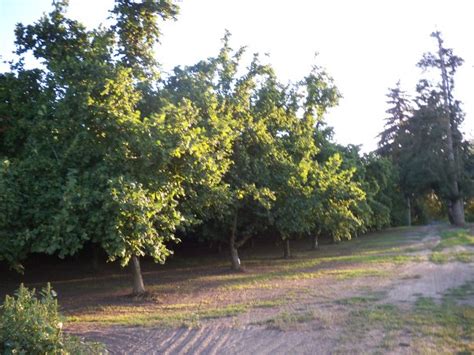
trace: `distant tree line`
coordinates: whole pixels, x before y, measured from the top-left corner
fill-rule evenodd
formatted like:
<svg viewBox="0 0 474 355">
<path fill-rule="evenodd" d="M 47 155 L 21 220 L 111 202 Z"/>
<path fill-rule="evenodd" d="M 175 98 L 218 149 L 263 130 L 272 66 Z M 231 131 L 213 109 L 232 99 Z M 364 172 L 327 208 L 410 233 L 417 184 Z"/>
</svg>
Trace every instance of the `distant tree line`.
<svg viewBox="0 0 474 355">
<path fill-rule="evenodd" d="M 91 30 L 66 16 L 67 1 L 55 1 L 53 11 L 32 25 L 16 25 L 17 59 L 11 63 L 11 70 L 0 75 L 0 259 L 21 272 L 23 260 L 33 253 L 44 253 L 63 257 L 76 254 L 87 244 L 102 249 L 110 261 L 119 260 L 123 266 L 132 263 L 133 293 L 145 293 L 139 259 L 146 255 L 163 264 L 180 235 L 192 236 L 207 242 L 218 242 L 228 246 L 230 264 L 235 271 L 243 269 L 238 251 L 249 239 L 264 235 L 274 235 L 282 241 L 285 258 L 290 256 L 290 240 L 306 237 L 316 249 L 321 234 L 337 241 L 389 226 L 405 224 L 415 212 L 407 212 L 407 203 L 414 204 L 433 193 L 442 200 L 453 223 L 462 224 L 460 203 L 471 195 L 473 159 L 470 145 L 463 140 L 458 128 L 462 115 L 459 103 L 452 98 L 453 75 L 459 60 L 448 50 L 440 60 L 444 63 L 443 86 L 437 88 L 423 80 L 414 110 L 399 88 L 390 91 L 391 109 L 378 151 L 362 155 L 357 146 L 342 146 L 333 142 L 331 129 L 324 120 L 327 110 L 337 105 L 340 95 L 330 76 L 317 64 L 301 81 L 290 84 L 281 83 L 270 65 L 263 63 L 256 53 L 248 64 L 244 64 L 245 48 L 232 49 L 229 32 L 225 34 L 219 53 L 190 66 L 177 67 L 168 75 L 160 75 L 153 49 L 160 36 L 159 24 L 176 16 L 179 9 L 170 1 L 144 1 L 116 0 L 109 26 Z M 32 54 L 40 65 L 30 70 L 25 65 L 25 54 Z M 436 57 L 427 55 L 422 60 L 423 67 L 440 66 Z"/>
</svg>

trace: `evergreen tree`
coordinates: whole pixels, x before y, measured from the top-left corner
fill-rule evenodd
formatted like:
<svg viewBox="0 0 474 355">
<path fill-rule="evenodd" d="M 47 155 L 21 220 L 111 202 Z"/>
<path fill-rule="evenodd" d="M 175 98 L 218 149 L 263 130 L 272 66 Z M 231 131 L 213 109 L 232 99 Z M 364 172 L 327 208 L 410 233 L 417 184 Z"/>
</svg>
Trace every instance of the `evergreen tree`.
<svg viewBox="0 0 474 355">
<path fill-rule="evenodd" d="M 449 220 L 456 225 L 464 225 L 463 199 L 470 192 L 472 181 L 466 174 L 465 163 L 468 158 L 468 143 L 464 141 L 459 128 L 464 117 L 460 102 L 453 98 L 454 78 L 457 68 L 464 62 L 450 50 L 445 48 L 439 32 L 435 32 L 431 35 L 437 40 L 438 48 L 437 53 L 426 53 L 418 64 L 423 70 L 438 69 L 440 74 L 440 80 L 436 82 L 425 79 L 420 80 L 417 86 L 417 95 L 415 99 L 415 108 L 411 109 L 406 97 L 398 86 L 389 92 L 389 116 L 384 130 L 380 135 L 380 139 L 378 153 L 391 159 L 398 170 L 400 190 L 407 202 L 407 220 L 410 225 L 413 205 L 418 200 L 422 201 L 425 197 L 434 193 L 446 202 Z"/>
<path fill-rule="evenodd" d="M 434 32 L 430 35 L 436 39 L 438 48 L 436 53 L 425 53 L 422 59 L 418 64 L 421 68 L 425 69 L 435 68 L 440 71 L 440 80 L 438 85 L 439 93 L 439 106 L 440 126 L 444 129 L 443 138 L 439 143 L 443 145 L 445 167 L 447 173 L 445 183 L 443 187 L 443 197 L 446 198 L 448 205 L 448 213 L 451 223 L 458 225 L 464 225 L 464 202 L 462 185 L 460 187 L 460 180 L 462 173 L 462 164 L 459 152 L 459 148 L 462 142 L 462 136 L 459 130 L 459 126 L 463 118 L 459 103 L 453 98 L 454 80 L 454 76 L 458 67 L 464 63 L 462 59 L 454 54 L 452 49 L 444 48 L 440 32 Z"/>
</svg>

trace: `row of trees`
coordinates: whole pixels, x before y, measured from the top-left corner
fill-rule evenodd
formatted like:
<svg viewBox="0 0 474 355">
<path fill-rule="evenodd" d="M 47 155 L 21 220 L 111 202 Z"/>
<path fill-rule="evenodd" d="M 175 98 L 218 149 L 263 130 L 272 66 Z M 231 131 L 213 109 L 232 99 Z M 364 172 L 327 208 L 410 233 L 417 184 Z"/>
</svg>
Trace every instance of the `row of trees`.
<svg viewBox="0 0 474 355">
<path fill-rule="evenodd" d="M 90 30 L 65 16 L 67 1 L 56 1 L 52 12 L 31 25 L 16 28 L 17 60 L 11 63 L 11 70 L 0 75 L 0 153 L 2 157 L 0 176 L 0 258 L 20 271 L 22 261 L 32 253 L 45 253 L 63 257 L 75 254 L 88 244 L 103 249 L 110 260 L 132 265 L 134 294 L 146 292 L 140 272 L 140 257 L 147 255 L 164 264 L 178 235 L 193 236 L 205 241 L 227 243 L 232 269 L 242 270 L 238 251 L 249 239 L 263 235 L 277 236 L 284 246 L 284 256 L 290 256 L 290 240 L 297 238 L 312 238 L 313 247 L 317 247 L 319 235 L 327 235 L 335 240 L 348 239 L 366 231 L 403 223 L 406 213 L 403 198 L 425 190 L 409 190 L 405 182 L 411 170 L 402 164 L 414 164 L 400 149 L 406 116 L 389 121 L 380 152 L 362 155 L 356 146 L 339 146 L 332 141 L 332 131 L 323 118 L 328 110 L 337 105 L 340 95 L 330 76 L 317 65 L 299 82 L 290 84 L 280 82 L 273 69 L 256 55 L 245 65 L 246 48 L 232 49 L 228 32 L 224 37 L 221 50 L 215 56 L 186 67 L 176 67 L 172 73 L 160 76 L 153 49 L 160 36 L 159 22 L 176 17 L 178 8 L 170 1 L 144 1 L 116 0 L 109 27 Z M 39 64 L 35 69 L 26 69 L 23 57 L 32 53 Z M 406 114 L 405 104 L 400 91 L 393 101 Z"/>
<path fill-rule="evenodd" d="M 262 63 L 256 54 L 247 67 L 242 64 L 246 49 L 232 50 L 227 32 L 218 55 L 188 67 L 178 67 L 168 76 L 159 78 L 153 47 L 160 35 L 158 22 L 176 16 L 177 8 L 169 1 L 141 2 L 118 0 L 112 12 L 113 23 L 110 27 L 90 30 L 65 16 L 67 2 L 56 1 L 52 12 L 31 26 L 18 25 L 16 30 L 17 58 L 10 72 L 0 75 L 0 150 L 2 157 L 0 177 L 0 258 L 20 270 L 22 261 L 31 253 L 55 254 L 61 257 L 74 254 L 90 242 L 105 251 L 110 259 L 133 265 L 134 293 L 145 292 L 138 258 L 147 254 L 162 264 L 171 253 L 170 244 L 177 241 L 176 232 L 193 233 L 208 240 L 218 240 L 228 244 L 233 270 L 242 269 L 237 250 L 249 239 L 263 232 L 279 236 L 284 241 L 286 257 L 290 255 L 289 240 L 313 235 L 315 247 L 319 234 L 326 233 L 338 240 L 390 224 L 390 208 L 381 208 L 381 184 L 389 184 L 379 165 L 388 170 L 387 162 L 372 156 L 360 159 L 357 147 L 339 147 L 331 142 L 331 131 L 324 123 L 324 113 L 336 104 L 340 96 L 331 78 L 317 65 L 301 82 L 287 86 L 279 82 L 271 66 Z M 31 52 L 41 65 L 34 69 L 25 69 L 23 56 Z"/>
<path fill-rule="evenodd" d="M 433 32 L 432 37 L 436 40 L 437 48 L 436 53 L 426 53 L 417 65 L 429 76 L 420 80 L 416 88 L 416 96 L 412 99 L 401 88 L 399 83 L 388 94 L 390 108 L 387 112 L 386 126 L 380 137 L 378 154 L 391 160 L 399 173 L 398 184 L 407 204 L 407 220 L 410 225 L 412 216 L 420 220 L 420 209 L 413 211 L 412 205 L 419 205 L 422 200 L 439 200 L 441 205 L 445 209 L 452 224 L 460 226 L 465 224 L 464 209 L 465 201 L 473 197 L 474 159 L 472 143 L 464 139 L 459 127 L 464 118 L 460 102 L 454 98 L 454 75 L 464 60 L 454 54 L 453 50 L 445 47 L 440 32 Z"/>
</svg>

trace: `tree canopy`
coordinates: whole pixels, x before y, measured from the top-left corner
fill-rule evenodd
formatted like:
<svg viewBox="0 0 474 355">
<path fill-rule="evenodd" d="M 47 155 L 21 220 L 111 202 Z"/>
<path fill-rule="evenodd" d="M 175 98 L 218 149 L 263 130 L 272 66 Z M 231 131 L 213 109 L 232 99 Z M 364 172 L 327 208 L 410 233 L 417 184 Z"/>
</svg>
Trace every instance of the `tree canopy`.
<svg viewBox="0 0 474 355">
<path fill-rule="evenodd" d="M 220 52 L 191 66 L 177 66 L 169 75 L 160 74 L 154 46 L 160 38 L 160 22 L 175 18 L 179 8 L 170 1 L 142 1 L 116 0 L 109 26 L 90 30 L 66 16 L 67 1 L 55 1 L 53 11 L 31 25 L 18 25 L 16 29 L 17 58 L 9 72 L 0 74 L 0 258 L 19 271 L 23 262 L 31 253 L 44 253 L 64 257 L 75 254 L 91 243 L 104 250 L 110 261 L 118 260 L 124 266 L 132 261 L 133 293 L 145 292 L 138 258 L 148 256 L 163 264 L 180 236 L 228 245 L 232 269 L 242 270 L 239 249 L 251 238 L 273 236 L 283 244 L 286 258 L 290 256 L 290 239 L 312 238 L 314 247 L 318 246 L 318 237 L 324 235 L 336 241 L 351 238 L 365 232 L 404 223 L 405 203 L 434 191 L 445 203 L 453 223 L 461 224 L 462 200 L 472 194 L 472 145 L 463 140 L 459 127 L 463 117 L 460 103 L 453 98 L 454 74 L 462 60 L 444 47 L 439 33 L 434 33 L 439 45 L 438 54 L 426 54 L 420 62 L 420 67 L 441 69 L 441 83 L 420 80 L 415 100 L 409 100 L 398 83 L 389 93 L 386 129 L 380 134 L 380 147 L 377 152 L 362 154 L 359 147 L 337 145 L 332 138 L 332 130 L 324 118 L 341 96 L 331 76 L 317 64 L 298 82 L 282 83 L 273 68 L 255 53 L 249 61 L 245 47 L 232 49 L 230 33 L 225 32 Z M 33 69 L 26 69 L 25 54 L 32 54 L 39 64 Z"/>
</svg>

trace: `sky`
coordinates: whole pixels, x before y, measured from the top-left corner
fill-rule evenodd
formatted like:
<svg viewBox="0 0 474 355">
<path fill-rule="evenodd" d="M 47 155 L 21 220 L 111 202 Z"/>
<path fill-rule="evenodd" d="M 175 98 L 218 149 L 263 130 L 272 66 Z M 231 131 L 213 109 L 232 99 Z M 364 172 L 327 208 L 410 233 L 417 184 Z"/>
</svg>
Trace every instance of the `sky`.
<svg viewBox="0 0 474 355">
<path fill-rule="evenodd" d="M 471 17 L 474 3 L 470 0 L 285 0 L 179 0 L 180 12 L 177 19 L 163 24 L 161 44 L 157 47 L 156 56 L 164 71 L 169 71 L 177 65 L 189 65 L 218 53 L 225 28 L 232 32 L 232 47 L 247 46 L 249 52 L 269 53 L 269 61 L 283 81 L 297 81 L 310 71 L 312 64 L 322 65 L 333 78 L 343 97 L 336 108 L 331 109 L 325 121 L 334 128 L 336 141 L 342 144 L 358 144 L 366 152 L 376 148 L 378 134 L 383 128 L 387 108 L 386 97 L 388 90 L 400 79 L 402 88 L 411 94 L 423 73 L 416 65 L 424 52 L 435 50 L 435 41 L 429 34 L 436 29 L 443 33 L 446 46 L 452 49 L 466 61 L 457 73 L 455 95 L 462 102 L 466 116 L 462 129 L 467 138 L 474 138 L 474 22 Z M 3 59 L 10 59 L 14 40 L 13 30 L 16 23 L 30 24 L 51 9 L 52 0 L 0 0 L 0 54 Z M 69 15 L 91 28 L 106 20 L 108 10 L 113 7 L 113 0 L 70 0 Z M 8 70 L 6 66 L 0 66 L 0 71 Z M 320 53 L 315 61 L 315 52 Z"/>
</svg>

